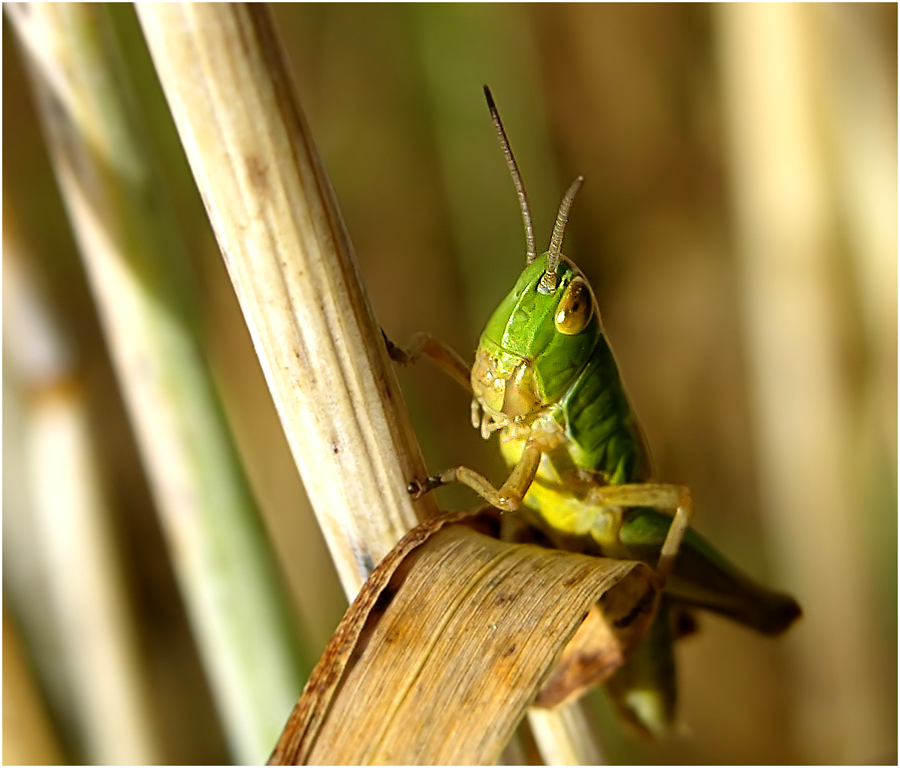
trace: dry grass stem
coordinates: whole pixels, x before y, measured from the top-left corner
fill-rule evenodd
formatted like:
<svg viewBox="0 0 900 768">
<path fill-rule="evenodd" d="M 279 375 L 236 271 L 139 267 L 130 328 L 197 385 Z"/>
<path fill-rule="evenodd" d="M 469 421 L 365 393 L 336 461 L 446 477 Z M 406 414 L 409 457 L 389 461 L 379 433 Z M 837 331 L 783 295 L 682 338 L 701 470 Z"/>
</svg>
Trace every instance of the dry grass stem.
<svg viewBox="0 0 900 768">
<path fill-rule="evenodd" d="M 347 236 L 313 142 L 293 95 L 265 6 L 146 3 L 138 8 L 141 23 L 290 445 L 346 592 L 352 597 L 379 560 L 418 519 L 405 485 L 424 470 L 411 427 L 396 405 L 402 401 L 381 337 L 361 288 Z M 432 500 L 420 503 L 422 517 L 434 511 Z"/>
<path fill-rule="evenodd" d="M 3 618 L 3 727 L 4 733 L 2 758 L 5 765 L 50 765 L 63 763 L 63 754 L 47 712 L 44 706 L 37 682 L 34 677 L 21 641 L 15 619 L 4 605 Z"/>
<path fill-rule="evenodd" d="M 540 750 L 542 757 L 547 765 L 605 765 L 606 760 L 591 724 L 591 712 L 586 702 L 572 701 L 551 709 L 531 708 L 528 713 L 528 721 Z"/>
</svg>

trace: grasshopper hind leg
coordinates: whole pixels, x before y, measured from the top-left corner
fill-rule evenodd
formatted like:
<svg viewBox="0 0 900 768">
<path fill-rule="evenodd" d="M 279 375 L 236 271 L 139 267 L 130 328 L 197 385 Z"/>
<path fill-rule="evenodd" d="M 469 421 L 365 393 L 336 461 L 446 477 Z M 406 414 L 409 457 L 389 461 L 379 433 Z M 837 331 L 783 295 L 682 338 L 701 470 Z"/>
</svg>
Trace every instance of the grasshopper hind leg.
<svg viewBox="0 0 900 768">
<path fill-rule="evenodd" d="M 657 615 L 647 633 L 623 665 L 606 683 L 606 690 L 620 717 L 641 735 L 652 738 L 659 738 L 669 731 L 675 718 L 677 698 L 677 686 L 674 650 L 675 633 L 671 608 L 671 601 L 664 597 L 660 603 Z"/>
<path fill-rule="evenodd" d="M 603 486 L 593 491 L 590 497 L 590 502 L 606 507 L 649 507 L 668 512 L 674 509 L 674 515 L 661 549 L 656 569 L 658 576 L 665 582 L 673 568 L 682 542 L 689 528 L 693 515 L 693 503 L 690 491 L 686 486 L 666 484 L 643 483 Z"/>
</svg>

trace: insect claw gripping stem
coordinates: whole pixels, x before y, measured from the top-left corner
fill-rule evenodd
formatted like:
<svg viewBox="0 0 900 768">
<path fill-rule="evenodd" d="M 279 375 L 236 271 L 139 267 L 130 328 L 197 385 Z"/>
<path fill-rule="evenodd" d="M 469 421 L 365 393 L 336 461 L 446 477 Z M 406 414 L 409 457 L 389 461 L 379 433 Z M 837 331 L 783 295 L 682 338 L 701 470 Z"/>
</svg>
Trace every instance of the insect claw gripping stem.
<svg viewBox="0 0 900 768">
<path fill-rule="evenodd" d="M 407 353 L 401 348 L 393 343 L 382 327 L 381 331 L 383 339 L 385 343 L 389 356 L 392 360 L 401 365 L 406 365 L 410 363 Z"/>
<path fill-rule="evenodd" d="M 410 482 L 407 487 L 408 493 L 412 496 L 414 500 L 417 500 L 426 494 L 445 484 L 440 475 L 430 476 L 421 481 L 415 479 Z"/>
<path fill-rule="evenodd" d="M 439 339 L 427 333 L 416 333 L 405 349 L 393 343 L 382 329 L 382 333 L 387 349 L 390 358 L 400 365 L 407 366 L 412 365 L 423 355 L 429 358 L 445 373 L 457 382 L 462 388 L 471 394 L 470 368 L 454 350 Z"/>
<path fill-rule="evenodd" d="M 460 483 L 472 489 L 488 503 L 504 512 L 511 512 L 518 509 L 537 472 L 542 453 L 538 446 L 529 441 L 519 461 L 504 484 L 498 490 L 485 477 L 466 467 L 461 466 L 446 470 L 439 475 L 431 476 L 422 481 L 414 480 L 406 487 L 415 500 L 428 492 L 443 485 L 454 483 Z"/>
<path fill-rule="evenodd" d="M 433 475 L 426 478 L 422 481 L 414 479 L 407 487 L 408 492 L 416 500 L 425 494 L 445 485 L 455 483 L 460 481 L 458 475 L 461 468 L 455 468 L 446 470 L 439 475 Z"/>
</svg>

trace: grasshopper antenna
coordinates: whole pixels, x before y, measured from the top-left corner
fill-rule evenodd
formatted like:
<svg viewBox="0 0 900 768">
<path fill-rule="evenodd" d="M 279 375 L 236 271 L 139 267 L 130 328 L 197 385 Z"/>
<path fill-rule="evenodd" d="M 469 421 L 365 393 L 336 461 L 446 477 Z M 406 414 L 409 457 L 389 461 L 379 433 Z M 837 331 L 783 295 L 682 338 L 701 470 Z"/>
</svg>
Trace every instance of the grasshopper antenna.
<svg viewBox="0 0 900 768">
<path fill-rule="evenodd" d="M 519 201 L 525 230 L 526 242 L 526 263 L 529 264 L 537 258 L 533 225 L 525 188 L 507 136 L 489 88 L 485 84 L 484 91 L 486 99 L 508 167 L 512 177 Z"/>
<path fill-rule="evenodd" d="M 564 233 L 568 218 L 569 211 L 576 195 L 584 180 L 584 176 L 579 176 L 573 182 L 568 189 L 561 203 L 554 227 L 549 248 L 547 267 L 539 283 L 539 289 L 544 294 L 552 293 L 556 287 L 556 273 L 561 254 L 561 249 Z"/>
</svg>

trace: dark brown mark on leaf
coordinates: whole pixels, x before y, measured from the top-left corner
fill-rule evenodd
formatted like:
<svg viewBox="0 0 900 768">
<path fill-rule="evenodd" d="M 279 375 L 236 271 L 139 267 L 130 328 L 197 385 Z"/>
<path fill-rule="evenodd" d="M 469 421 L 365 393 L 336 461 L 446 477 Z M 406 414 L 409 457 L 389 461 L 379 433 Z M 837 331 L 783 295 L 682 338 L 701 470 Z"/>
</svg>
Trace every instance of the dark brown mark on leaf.
<svg viewBox="0 0 900 768">
<path fill-rule="evenodd" d="M 618 619 L 614 623 L 614 628 L 621 629 L 627 627 L 632 623 L 643 613 L 650 610 L 657 593 L 652 589 L 648 589 L 628 614 Z"/>
<path fill-rule="evenodd" d="M 396 595 L 396 589 L 390 586 L 386 586 L 378 596 L 373 606 L 372 610 L 376 612 L 384 612 L 391 603 Z"/>
<path fill-rule="evenodd" d="M 245 156 L 245 164 L 249 181 L 259 194 L 268 191 L 268 168 L 265 162 L 256 154 Z"/>
</svg>

